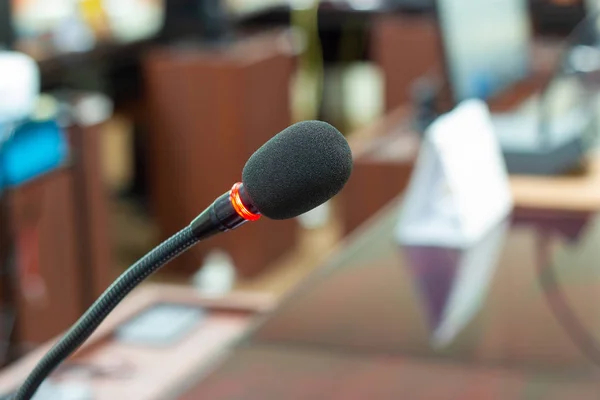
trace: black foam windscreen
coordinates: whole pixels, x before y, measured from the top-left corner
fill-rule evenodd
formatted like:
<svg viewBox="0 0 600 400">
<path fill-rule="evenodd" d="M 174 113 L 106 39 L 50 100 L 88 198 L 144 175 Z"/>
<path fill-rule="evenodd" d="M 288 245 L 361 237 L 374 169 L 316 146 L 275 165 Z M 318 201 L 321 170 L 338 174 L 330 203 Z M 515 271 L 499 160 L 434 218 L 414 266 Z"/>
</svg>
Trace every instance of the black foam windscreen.
<svg viewBox="0 0 600 400">
<path fill-rule="evenodd" d="M 352 170 L 352 155 L 349 145 L 341 133 L 331 125 L 320 121 L 304 121 L 290 126 L 272 138 L 254 153 L 247 162 L 243 170 L 242 179 L 246 191 L 254 204 L 262 214 L 269 218 L 277 220 L 291 218 L 304 213 L 322 204 L 337 194 L 343 187 L 349 178 Z"/>
</svg>

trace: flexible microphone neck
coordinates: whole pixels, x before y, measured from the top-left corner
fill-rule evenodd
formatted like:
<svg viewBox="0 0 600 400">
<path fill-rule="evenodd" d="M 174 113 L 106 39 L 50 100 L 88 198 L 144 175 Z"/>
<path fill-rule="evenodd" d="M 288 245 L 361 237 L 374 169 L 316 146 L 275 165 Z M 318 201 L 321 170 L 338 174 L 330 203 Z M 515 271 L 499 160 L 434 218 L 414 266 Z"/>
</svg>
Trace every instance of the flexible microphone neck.
<svg viewBox="0 0 600 400">
<path fill-rule="evenodd" d="M 230 191 L 220 196 L 188 226 L 158 246 L 128 269 L 113 283 L 37 364 L 15 395 L 14 400 L 30 400 L 46 377 L 87 339 L 122 299 L 146 278 L 199 241 L 236 228 L 249 221 L 257 221 L 262 215 L 277 220 L 295 217 L 316 207 L 336 195 L 348 180 L 352 169 L 352 155 L 348 144 L 340 132 L 330 125 L 320 121 L 304 121 L 291 126 L 274 136 L 251 156 L 242 172 L 242 183 L 236 183 Z"/>
<path fill-rule="evenodd" d="M 163 266 L 198 242 L 220 233 L 235 229 L 249 221 L 254 221 L 259 219 L 261 215 L 251 201 L 244 188 L 243 184 L 237 182 L 230 191 L 220 196 L 186 227 L 159 245 L 123 273 L 117 279 L 96 301 L 88 310 L 52 348 L 38 363 L 14 396 L 12 400 L 30 400 L 44 380 L 71 354 L 79 348 L 91 335 L 112 310 L 136 287 L 144 280 Z"/>
</svg>

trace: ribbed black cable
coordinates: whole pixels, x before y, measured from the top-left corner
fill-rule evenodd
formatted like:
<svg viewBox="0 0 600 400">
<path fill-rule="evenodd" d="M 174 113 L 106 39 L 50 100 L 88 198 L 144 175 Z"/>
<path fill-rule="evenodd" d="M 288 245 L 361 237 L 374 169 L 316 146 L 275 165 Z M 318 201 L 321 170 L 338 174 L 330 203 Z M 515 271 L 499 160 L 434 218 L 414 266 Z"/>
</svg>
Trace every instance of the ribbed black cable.
<svg viewBox="0 0 600 400">
<path fill-rule="evenodd" d="M 128 269 L 100 296 L 88 310 L 52 348 L 39 362 L 26 379 L 13 398 L 15 400 L 30 400 L 44 380 L 57 367 L 89 337 L 107 316 L 129 292 L 150 275 L 177 256 L 193 245 L 198 242 L 190 227 L 186 227 L 158 246 Z"/>
</svg>

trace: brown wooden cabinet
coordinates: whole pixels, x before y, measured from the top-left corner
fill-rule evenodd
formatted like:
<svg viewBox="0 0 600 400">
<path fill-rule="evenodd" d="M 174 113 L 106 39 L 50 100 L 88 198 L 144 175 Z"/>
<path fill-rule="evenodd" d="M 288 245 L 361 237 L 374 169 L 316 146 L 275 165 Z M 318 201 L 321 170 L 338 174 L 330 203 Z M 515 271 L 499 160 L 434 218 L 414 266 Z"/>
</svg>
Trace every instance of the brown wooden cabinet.
<svg viewBox="0 0 600 400">
<path fill-rule="evenodd" d="M 101 176 L 100 149 L 101 121 L 99 108 L 89 107 L 89 102 L 80 109 L 81 101 L 93 100 L 89 95 L 80 93 L 68 99 L 73 111 L 73 121 L 66 130 L 70 145 L 70 159 L 60 168 L 0 193 L 0 262 L 1 318 L 14 313 L 16 320 L 10 341 L 12 353 L 17 356 L 67 329 L 108 286 L 115 276 L 108 229 L 109 225 L 108 199 Z M 7 339 L 12 324 L 9 318 L 1 321 L 0 341 Z"/>
<path fill-rule="evenodd" d="M 92 304 L 98 296 L 102 294 L 116 276 L 116 272 L 113 268 L 113 257 L 109 229 L 109 195 L 102 176 L 101 144 L 102 124 L 111 116 L 112 108 L 109 100 L 98 94 L 90 93 L 79 93 L 69 100 L 73 108 L 73 120 L 71 125 L 67 130 L 70 141 L 73 161 L 71 166 L 74 182 L 75 205 L 74 209 L 78 232 L 81 242 L 80 259 L 82 274 L 82 284 L 84 288 L 83 301 L 86 307 Z"/>
<path fill-rule="evenodd" d="M 385 111 L 390 112 L 398 107 L 408 105 L 412 99 L 413 84 L 420 78 L 429 76 L 443 80 L 443 50 L 437 22 L 433 15 L 421 15 L 420 16 L 396 14 L 375 17 L 371 42 L 373 60 L 381 69 L 384 77 L 385 103 Z"/>
<path fill-rule="evenodd" d="M 249 37 L 221 48 L 182 48 L 176 47 L 156 48 L 147 55 L 144 64 L 151 125 L 150 129 L 148 162 L 150 170 L 149 181 L 153 210 L 164 238 L 173 234 L 187 224 L 218 196 L 229 190 L 234 183 L 240 181 L 243 167 L 248 157 L 267 140 L 290 124 L 291 118 L 289 87 L 294 66 L 294 58 L 286 33 L 274 32 Z M 231 254 L 238 269 L 243 275 L 252 275 L 288 251 L 295 241 L 297 227 L 295 221 L 272 222 L 265 219 L 258 223 L 248 224 L 241 229 L 199 244 L 176 260 L 168 270 L 186 274 L 196 271 L 209 249 L 220 248 Z"/>
<path fill-rule="evenodd" d="M 62 331 L 76 320 L 83 310 L 82 300 L 83 296 L 80 280 L 79 254 L 80 244 L 78 239 L 74 209 L 74 185 L 73 176 L 69 168 L 63 168 L 54 172 L 7 192 L 6 197 L 9 213 L 8 227 L 11 234 L 12 268 L 16 271 L 13 283 L 13 303 L 16 313 L 15 338 L 21 350 L 40 344 Z"/>
</svg>

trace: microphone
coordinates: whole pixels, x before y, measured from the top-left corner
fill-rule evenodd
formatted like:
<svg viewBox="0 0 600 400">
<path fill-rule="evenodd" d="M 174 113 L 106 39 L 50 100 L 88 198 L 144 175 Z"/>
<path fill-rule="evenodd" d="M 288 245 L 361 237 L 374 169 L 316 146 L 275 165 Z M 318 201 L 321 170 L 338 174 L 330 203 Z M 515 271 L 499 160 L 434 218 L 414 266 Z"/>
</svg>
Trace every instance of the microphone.
<svg viewBox="0 0 600 400">
<path fill-rule="evenodd" d="M 123 298 L 141 282 L 168 262 L 198 242 L 220 233 L 234 229 L 250 221 L 256 221 L 262 216 L 277 220 L 292 218 L 310 210 L 332 198 L 341 190 L 349 178 L 352 170 L 352 155 L 348 143 L 339 131 L 327 123 L 319 121 L 305 121 L 290 126 L 269 140 L 251 156 L 245 165 L 242 174 L 242 182 L 234 184 L 231 190 L 220 196 L 186 227 L 158 246 L 125 271 L 94 303 L 84 314 L 41 359 L 17 391 L 12 400 L 30 400 L 47 376 L 84 342 Z"/>
</svg>

